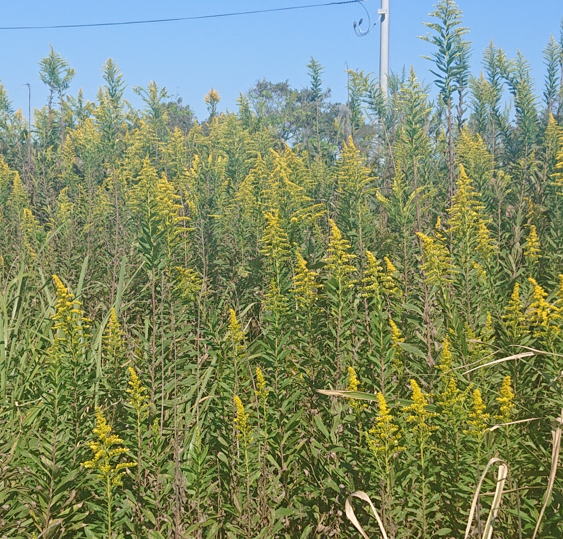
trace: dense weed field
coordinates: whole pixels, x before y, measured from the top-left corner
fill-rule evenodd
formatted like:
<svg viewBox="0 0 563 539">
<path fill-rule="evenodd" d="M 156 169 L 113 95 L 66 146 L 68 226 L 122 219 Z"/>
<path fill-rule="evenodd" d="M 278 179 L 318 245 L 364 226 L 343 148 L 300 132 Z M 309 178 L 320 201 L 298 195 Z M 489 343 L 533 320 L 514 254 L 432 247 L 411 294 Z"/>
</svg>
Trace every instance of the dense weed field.
<svg viewBox="0 0 563 539">
<path fill-rule="evenodd" d="M 525 58 L 510 58 L 491 44 L 483 60 L 483 74 L 470 75 L 461 15 L 452 1 L 439 2 L 429 29 L 437 89 L 426 88 L 413 73 L 392 78 L 387 100 L 367 74 L 350 71 L 348 103 L 334 104 L 322 83 L 322 67 L 313 59 L 309 65 L 310 87 L 300 90 L 264 81 L 240 97 L 236 113 L 218 113 L 219 95 L 214 89 L 206 97 L 210 116 L 198 122 L 188 108 L 154 83 L 136 90 L 145 105 L 138 110 L 125 102 L 123 77 L 112 60 L 104 66 L 104 82 L 94 103 L 67 93 L 74 72 L 54 50 L 41 62 L 41 77 L 51 90 L 47 106 L 35 111 L 31 134 L 22 113 L 14 112 L 4 89 L 0 94 L 0 537 L 233 537 L 256 538 L 357 537 L 351 506 L 367 538 L 489 537 L 491 525 L 497 538 L 560 538 L 561 480 L 557 475 L 561 429 L 563 288 L 563 137 L 562 44 L 552 38 L 546 49 L 547 74 L 544 92 L 536 96 Z M 357 490 L 367 493 L 380 520 L 355 497 L 345 514 L 347 496 Z"/>
</svg>

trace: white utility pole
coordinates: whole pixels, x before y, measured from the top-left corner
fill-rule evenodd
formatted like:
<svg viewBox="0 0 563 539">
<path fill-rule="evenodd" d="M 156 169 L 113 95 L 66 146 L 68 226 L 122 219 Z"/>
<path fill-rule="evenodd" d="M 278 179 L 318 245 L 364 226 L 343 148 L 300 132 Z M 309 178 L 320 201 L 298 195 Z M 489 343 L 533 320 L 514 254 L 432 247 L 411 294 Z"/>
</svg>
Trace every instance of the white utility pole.
<svg viewBox="0 0 563 539">
<path fill-rule="evenodd" d="M 378 12 L 380 19 L 381 30 L 380 31 L 380 54 L 379 77 L 381 91 L 384 97 L 387 97 L 388 91 L 389 61 L 389 21 L 390 15 L 389 4 L 389 0 L 381 0 L 381 6 Z"/>
</svg>

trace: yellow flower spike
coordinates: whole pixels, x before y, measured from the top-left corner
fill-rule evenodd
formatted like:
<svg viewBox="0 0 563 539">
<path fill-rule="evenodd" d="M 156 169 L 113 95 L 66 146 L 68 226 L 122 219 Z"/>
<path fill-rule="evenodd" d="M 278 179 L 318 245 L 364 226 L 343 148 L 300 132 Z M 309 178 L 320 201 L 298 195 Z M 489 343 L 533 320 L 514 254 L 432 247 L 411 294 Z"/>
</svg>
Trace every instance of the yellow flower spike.
<svg viewBox="0 0 563 539">
<path fill-rule="evenodd" d="M 399 427 L 395 424 L 389 407 L 382 392 L 378 392 L 376 396 L 378 409 L 372 428 L 365 433 L 368 447 L 375 459 L 389 459 L 404 449 L 400 445 L 401 437 L 399 431 Z"/>
<path fill-rule="evenodd" d="M 548 341 L 553 341 L 558 337 L 561 330 L 560 324 L 561 314 L 561 310 L 556 304 L 552 304 L 547 301 L 547 294 L 534 278 L 527 278 L 532 287 L 532 301 L 526 313 L 529 323 L 533 329 L 533 335 L 538 338 L 544 338 Z"/>
<path fill-rule="evenodd" d="M 227 338 L 232 344 L 234 348 L 237 355 L 244 350 L 244 343 L 246 335 L 238 319 L 236 312 L 233 308 L 229 308 L 229 318 L 228 323 Z"/>
<path fill-rule="evenodd" d="M 451 371 L 453 360 L 453 356 L 451 350 L 451 344 L 450 340 L 447 335 L 442 342 L 442 348 L 440 353 L 440 357 L 438 365 L 438 369 L 443 373 L 447 373 Z"/>
<path fill-rule="evenodd" d="M 311 307 L 316 300 L 318 290 L 321 286 L 317 281 L 319 273 L 308 268 L 307 262 L 298 250 L 296 253 L 296 263 L 293 278 L 293 291 L 296 303 L 299 308 L 305 310 Z"/>
<path fill-rule="evenodd" d="M 445 416 L 451 423 L 457 423 L 464 415 L 464 409 L 465 393 L 461 391 L 458 387 L 456 378 L 453 376 L 449 376 L 446 382 L 443 390 L 440 394 L 438 404 L 442 409 L 441 414 Z"/>
<path fill-rule="evenodd" d="M 277 264 L 279 264 L 289 256 L 290 250 L 290 243 L 286 232 L 282 226 L 279 213 L 279 210 L 275 209 L 270 211 L 265 212 L 264 217 L 266 221 L 266 225 L 262 236 L 260 252 Z"/>
<path fill-rule="evenodd" d="M 385 269 L 383 274 L 381 278 L 383 287 L 386 294 L 390 296 L 400 296 L 401 293 L 396 276 L 399 272 L 389 257 L 385 256 L 383 259 L 385 265 Z"/>
<path fill-rule="evenodd" d="M 434 238 L 417 231 L 417 235 L 421 241 L 422 247 L 422 271 L 428 284 L 432 285 L 443 286 L 452 282 L 452 277 L 455 272 L 451 256 L 443 241 L 438 238 Z"/>
<path fill-rule="evenodd" d="M 504 322 L 507 329 L 513 338 L 526 334 L 528 332 L 526 318 L 523 312 L 522 303 L 520 293 L 520 285 L 517 281 L 514 285 L 510 299 L 506 307 L 503 317 Z"/>
<path fill-rule="evenodd" d="M 236 394 L 233 398 L 233 402 L 235 407 L 235 415 L 233 421 L 237 437 L 245 446 L 250 442 L 251 436 L 251 428 L 249 424 L 249 417 L 239 396 Z"/>
<path fill-rule="evenodd" d="M 104 482 L 111 481 L 118 476 L 120 471 L 136 466 L 136 462 L 120 463 L 113 458 L 129 452 L 125 447 L 113 447 L 125 443 L 120 437 L 111 433 L 112 429 L 108 423 L 101 409 L 98 406 L 95 411 L 95 426 L 92 431 L 98 440 L 89 442 L 88 445 L 93 454 L 93 458 L 82 463 L 83 467 L 95 470 L 100 475 Z"/>
<path fill-rule="evenodd" d="M 365 251 L 366 263 L 366 267 L 364 271 L 364 276 L 361 281 L 363 290 L 362 295 L 368 297 L 377 298 L 381 292 L 382 286 L 381 281 L 382 283 L 383 272 L 381 264 L 379 261 L 371 251 Z"/>
<path fill-rule="evenodd" d="M 115 308 L 111 307 L 107 324 L 102 337 L 102 347 L 103 355 L 113 363 L 119 363 L 124 359 L 125 353 L 125 348 L 124 335 Z"/>
<path fill-rule="evenodd" d="M 347 391 L 359 391 L 360 386 L 360 382 L 356 372 L 355 367 L 349 366 L 347 370 Z M 360 411 L 366 409 L 366 405 L 360 401 L 351 398 L 350 402 L 350 406 L 357 411 Z"/>
<path fill-rule="evenodd" d="M 427 408 L 429 404 L 427 395 L 423 393 L 416 380 L 412 379 L 408 381 L 411 387 L 412 395 L 412 404 L 406 406 L 402 409 L 409 414 L 406 418 L 407 423 L 414 423 L 414 426 L 419 436 L 424 437 L 430 434 L 436 427 L 429 424 L 429 421 L 438 415 L 434 412 L 430 412 Z"/>
<path fill-rule="evenodd" d="M 69 355 L 76 359 L 85 352 L 87 332 L 90 320 L 85 317 L 80 303 L 68 289 L 57 275 L 53 275 L 52 278 L 55 288 L 56 296 L 54 308 L 54 313 L 51 317 L 55 334 L 53 343 L 49 351 L 51 359 L 59 358 L 65 355 Z"/>
<path fill-rule="evenodd" d="M 351 252 L 351 245 L 343 236 L 333 219 L 329 219 L 330 234 L 327 252 L 325 259 L 326 266 L 334 278 L 346 288 L 352 287 L 355 281 L 351 276 L 356 272 L 356 268 L 351 263 L 356 257 Z"/>
<path fill-rule="evenodd" d="M 394 348 L 399 349 L 399 345 L 405 341 L 401 331 L 395 322 L 391 319 L 389 319 L 389 325 L 391 334 L 391 338 L 392 344 Z"/>
<path fill-rule="evenodd" d="M 269 393 L 267 386 L 266 380 L 262 370 L 260 367 L 256 367 L 255 371 L 256 379 L 256 390 L 255 392 L 258 399 L 263 405 L 267 400 Z"/>
<path fill-rule="evenodd" d="M 524 246 L 524 255 L 527 260 L 532 264 L 538 261 L 540 257 L 541 251 L 541 246 L 539 238 L 537 231 L 536 226 L 532 224 L 529 227 L 529 233 Z"/>
<path fill-rule="evenodd" d="M 490 422 L 490 415 L 486 411 L 486 406 L 483 401 L 481 392 L 479 389 L 475 389 L 472 393 L 472 405 L 470 413 L 469 411 L 468 428 L 463 432 L 466 434 L 478 439 L 482 438 Z"/>
<path fill-rule="evenodd" d="M 131 365 L 128 369 L 129 376 L 130 378 L 128 383 L 129 387 L 125 390 L 129 395 L 129 404 L 135 411 L 139 418 L 142 418 L 148 405 L 148 394 L 147 396 L 148 389 L 142 385 L 141 381 L 135 369 Z"/>
<path fill-rule="evenodd" d="M 495 400 L 499 405 L 499 412 L 497 416 L 498 420 L 504 423 L 509 422 L 513 419 L 515 408 L 514 400 L 515 398 L 515 394 L 513 389 L 511 376 L 505 376 L 500 389 L 500 396 Z"/>
<path fill-rule="evenodd" d="M 211 88 L 209 92 L 205 95 L 204 100 L 206 104 L 211 104 L 215 103 L 215 104 L 219 103 L 221 98 L 219 92 L 215 89 Z"/>
</svg>

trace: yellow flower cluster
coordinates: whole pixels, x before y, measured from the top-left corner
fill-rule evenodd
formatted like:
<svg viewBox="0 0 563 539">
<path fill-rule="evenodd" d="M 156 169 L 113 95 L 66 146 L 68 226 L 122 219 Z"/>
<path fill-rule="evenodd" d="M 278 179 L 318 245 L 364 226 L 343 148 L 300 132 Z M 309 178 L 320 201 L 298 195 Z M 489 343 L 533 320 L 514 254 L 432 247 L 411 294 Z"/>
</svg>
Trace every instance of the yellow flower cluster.
<svg viewBox="0 0 563 539">
<path fill-rule="evenodd" d="M 199 273 L 191 268 L 187 268 L 179 266 L 174 266 L 175 276 L 175 288 L 177 293 L 184 299 L 188 301 L 194 301 L 202 290 L 203 280 Z"/>
<path fill-rule="evenodd" d="M 357 373 L 354 367 L 349 366 L 347 370 L 348 374 L 347 381 L 347 391 L 359 391 L 360 383 Z M 357 410 L 362 410 L 366 408 L 365 404 L 353 398 L 350 402 L 351 407 Z"/>
<path fill-rule="evenodd" d="M 268 391 L 266 380 L 262 370 L 260 367 L 256 367 L 255 371 L 256 379 L 256 388 L 255 392 L 258 399 L 260 403 L 265 404 L 269 394 L 269 389 Z"/>
<path fill-rule="evenodd" d="M 212 104 L 214 103 L 216 104 L 221 100 L 219 92 L 215 89 L 211 88 L 209 91 L 205 96 L 204 101 L 208 104 Z"/>
<path fill-rule="evenodd" d="M 233 308 L 229 308 L 229 318 L 228 323 L 227 338 L 232 344 L 235 350 L 236 355 L 244 350 L 245 332 L 241 326 L 237 316 L 236 312 Z"/>
<path fill-rule="evenodd" d="M 458 387 L 456 378 L 453 376 L 448 376 L 444 389 L 440 394 L 438 404 L 442 410 L 442 414 L 452 423 L 457 424 L 460 418 L 464 417 L 464 409 L 465 393 L 461 391 Z"/>
<path fill-rule="evenodd" d="M 417 235 L 421 241 L 422 245 L 423 260 L 421 267 L 426 279 L 427 283 L 431 285 L 443 286 L 451 282 L 454 271 L 453 263 L 449 252 L 447 248 L 439 238 L 434 238 L 417 231 Z"/>
<path fill-rule="evenodd" d="M 235 409 L 235 415 L 233 421 L 237 437 L 245 446 L 250 442 L 251 434 L 251 428 L 249 422 L 249 417 L 239 396 L 235 395 L 233 398 Z"/>
<path fill-rule="evenodd" d="M 538 261 L 540 257 L 541 251 L 541 247 L 539 237 L 537 231 L 536 226 L 532 224 L 529 227 L 529 233 L 524 246 L 524 256 L 530 263 L 534 263 Z"/>
<path fill-rule="evenodd" d="M 399 431 L 399 427 L 395 424 L 389 407 L 382 392 L 378 392 L 376 396 L 378 405 L 378 410 L 372 428 L 366 432 L 367 445 L 375 459 L 388 459 L 392 457 L 403 449 L 400 445 L 401 437 Z"/>
<path fill-rule="evenodd" d="M 290 250 L 289 240 L 287 234 L 281 224 L 279 212 L 277 209 L 265 212 L 264 216 L 266 224 L 261 241 L 262 246 L 260 252 L 276 263 L 279 263 L 288 257 Z"/>
<path fill-rule="evenodd" d="M 357 195 L 365 191 L 368 186 L 372 183 L 374 179 L 371 175 L 371 171 L 364 163 L 364 159 L 360 151 L 354 143 L 351 136 L 345 142 L 342 149 L 342 153 L 337 164 L 337 188 L 340 193 L 346 192 Z"/>
<path fill-rule="evenodd" d="M 486 412 L 486 406 L 483 401 L 481 392 L 478 388 L 472 391 L 472 407 L 470 412 L 469 412 L 468 427 L 464 432 L 474 438 L 481 439 L 489 425 L 491 415 Z"/>
<path fill-rule="evenodd" d="M 350 252 L 351 248 L 350 244 L 343 236 L 339 228 L 333 220 L 329 219 L 330 234 L 326 257 L 325 260 L 327 268 L 335 279 L 342 285 L 346 287 L 352 287 L 355 281 L 351 278 L 352 274 L 356 272 L 356 268 L 350 263 L 355 259 L 355 255 Z"/>
<path fill-rule="evenodd" d="M 363 295 L 366 297 L 372 297 L 377 298 L 382 291 L 388 297 L 397 297 L 401 295 L 401 291 L 398 285 L 397 275 L 398 273 L 397 269 L 391 260 L 386 255 L 383 259 L 384 267 L 371 251 L 365 251 L 366 261 L 366 267 L 364 271 L 364 276 L 362 280 Z"/>
<path fill-rule="evenodd" d="M 556 304 L 552 304 L 547 301 L 547 294 L 543 288 L 539 285 L 535 279 L 530 277 L 528 280 L 532 286 L 532 301 L 527 311 L 527 315 L 535 337 L 551 340 L 555 339 L 559 334 L 561 330 L 559 322 L 561 318 L 561 311 Z"/>
<path fill-rule="evenodd" d="M 84 316 L 80 301 L 75 299 L 74 295 L 70 292 L 57 275 L 53 275 L 52 277 L 56 292 L 56 298 L 54 308 L 54 313 L 51 318 L 54 322 L 53 327 L 55 334 L 53 346 L 50 351 L 55 355 L 62 350 L 63 347 L 72 354 L 77 354 L 84 345 L 83 341 L 86 336 L 86 330 L 89 326 L 90 320 Z"/>
<path fill-rule="evenodd" d="M 122 485 L 122 478 L 126 470 L 136 466 L 137 462 L 119 462 L 121 455 L 128 453 L 128 450 L 121 445 L 125 443 L 118 435 L 111 434 L 112 430 L 99 406 L 95 411 L 96 425 L 92 432 L 97 439 L 87 443 L 93 454 L 92 459 L 83 462 L 82 467 L 95 470 L 101 477 L 109 488 Z"/>
<path fill-rule="evenodd" d="M 124 359 L 125 353 L 125 345 L 123 331 L 119 322 L 115 308 L 113 306 L 110 310 L 108 321 L 102 337 L 102 349 L 104 359 L 114 364 L 119 364 Z"/>
<path fill-rule="evenodd" d="M 298 307 L 305 310 L 311 307 L 315 301 L 317 296 L 317 292 L 321 285 L 317 282 L 318 272 L 315 271 L 308 268 L 307 262 L 298 250 L 296 253 L 296 261 L 293 278 L 293 293 Z"/>
<path fill-rule="evenodd" d="M 511 376 L 504 376 L 500 390 L 500 394 L 496 401 L 499 405 L 499 412 L 497 416 L 498 420 L 504 423 L 511 421 L 514 415 L 515 407 L 514 401 L 515 395 L 512 385 L 512 381 Z"/>
<path fill-rule="evenodd" d="M 406 406 L 402 409 L 409 414 L 406 418 L 407 423 L 413 423 L 418 435 L 421 437 L 426 437 L 437 427 L 429 425 L 429 421 L 433 418 L 437 416 L 437 414 L 428 410 L 429 401 L 426 394 L 423 393 L 416 380 L 412 379 L 409 382 L 411 387 L 412 395 L 412 404 Z"/>
<path fill-rule="evenodd" d="M 405 340 L 400 329 L 395 322 L 391 319 L 389 319 L 389 324 L 391 336 L 391 340 L 392 344 L 395 349 L 400 349 L 399 345 L 405 341 Z"/>
<path fill-rule="evenodd" d="M 283 316 L 288 310 L 288 304 L 287 299 L 281 291 L 276 280 L 271 278 L 269 285 L 264 294 L 264 304 L 267 311 L 277 316 Z"/>
<path fill-rule="evenodd" d="M 440 357 L 438 365 L 438 369 L 443 373 L 447 373 L 451 371 L 453 360 L 453 356 L 451 350 L 451 344 L 450 340 L 447 335 L 442 342 L 442 348 L 440 353 Z"/>
<path fill-rule="evenodd" d="M 128 367 L 129 379 L 128 383 L 129 387 L 125 390 L 129 395 L 129 405 L 135 410 L 138 417 L 141 418 L 145 413 L 147 406 L 148 396 L 147 394 L 148 390 L 142 383 L 134 367 Z"/>
<path fill-rule="evenodd" d="M 401 291 L 398 284 L 398 278 L 397 280 L 398 271 L 397 269 L 389 257 L 385 256 L 383 259 L 385 265 L 383 274 L 381 278 L 384 291 L 389 296 L 401 296 Z"/>
<path fill-rule="evenodd" d="M 523 335 L 527 333 L 527 325 L 526 318 L 523 311 L 520 293 L 520 285 L 517 281 L 514 285 L 512 293 L 502 318 L 509 333 L 514 338 Z"/>
</svg>

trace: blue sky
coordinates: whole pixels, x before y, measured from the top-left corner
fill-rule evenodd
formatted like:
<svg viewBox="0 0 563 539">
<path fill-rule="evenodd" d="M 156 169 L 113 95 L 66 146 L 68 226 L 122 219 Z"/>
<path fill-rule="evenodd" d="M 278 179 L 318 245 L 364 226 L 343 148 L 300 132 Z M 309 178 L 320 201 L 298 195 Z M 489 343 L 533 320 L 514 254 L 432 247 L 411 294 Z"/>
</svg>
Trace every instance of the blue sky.
<svg viewBox="0 0 563 539">
<path fill-rule="evenodd" d="M 93 99 L 101 82 L 101 66 L 109 56 L 120 66 L 128 87 L 127 97 L 135 102 L 131 87 L 146 85 L 151 79 L 167 87 L 172 95 L 181 96 L 201 117 L 206 113 L 202 97 L 213 86 L 222 96 L 221 110 L 234 109 L 237 96 L 263 77 L 272 81 L 289 80 L 292 85 L 303 88 L 307 83 L 306 65 L 312 55 L 323 64 L 325 85 L 331 88 L 335 99 L 345 100 L 346 67 L 378 73 L 378 26 L 367 37 L 357 38 L 352 29 L 353 21 L 366 16 L 359 5 L 345 5 L 335 7 L 199 21 L 105 28 L 0 32 L 0 81 L 4 84 L 15 107 L 27 109 L 26 81 L 32 84 L 32 107 L 43 106 L 47 94 L 38 76 L 38 61 L 48 53 L 51 44 L 76 70 L 71 92 L 83 88 L 87 98 Z M 474 73 L 479 70 L 483 51 L 491 39 L 511 56 L 519 49 L 532 65 L 537 94 L 541 94 L 544 73 L 542 52 L 550 35 L 558 37 L 563 8 L 561 0 L 459 0 L 458 4 L 464 12 L 464 24 L 470 28 L 469 38 L 473 44 L 472 64 Z M 186 16 L 323 2 L 319 0 L 162 0 L 158 2 L 139 0 L 97 0 L 93 2 L 29 0 L 3 3 L 1 26 L 81 23 Z M 430 83 L 429 63 L 421 57 L 431 51 L 430 45 L 416 37 L 426 32 L 424 25 L 435 0 L 391 0 L 391 67 L 394 72 L 413 65 L 421 79 Z M 366 0 L 365 5 L 374 15 L 379 5 L 379 0 Z"/>
</svg>

